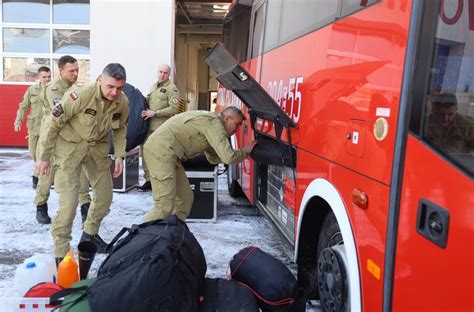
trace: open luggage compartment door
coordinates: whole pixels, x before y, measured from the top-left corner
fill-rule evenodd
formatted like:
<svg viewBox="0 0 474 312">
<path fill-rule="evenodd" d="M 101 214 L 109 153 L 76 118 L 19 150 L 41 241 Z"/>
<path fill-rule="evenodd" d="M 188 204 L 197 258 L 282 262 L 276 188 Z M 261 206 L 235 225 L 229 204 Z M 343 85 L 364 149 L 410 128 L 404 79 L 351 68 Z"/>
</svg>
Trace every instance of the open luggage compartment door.
<svg viewBox="0 0 474 312">
<path fill-rule="evenodd" d="M 205 62 L 217 73 L 216 79 L 227 89 L 232 91 L 248 108 L 252 127 L 255 131 L 255 124 L 257 117 L 265 120 L 272 121 L 275 128 L 276 140 L 263 135 L 256 135 L 256 139 L 274 142 L 260 145 L 268 151 L 269 145 L 274 145 L 276 151 L 287 145 L 281 141 L 281 133 L 283 128 L 296 127 L 296 126 L 289 116 L 285 113 L 273 99 L 249 73 L 239 65 L 232 55 L 226 50 L 222 44 L 216 44 L 209 52 L 205 58 Z M 294 154 L 294 150 L 291 146 L 291 141 L 289 141 L 288 155 L 279 156 L 274 159 L 268 156 L 268 152 L 263 151 L 259 152 L 259 145 L 258 143 L 251 155 L 253 159 L 261 163 L 280 165 L 295 167 Z M 281 159 L 288 159 L 285 161 Z"/>
<path fill-rule="evenodd" d="M 277 123 L 286 128 L 296 126 L 290 118 L 261 86 L 247 71 L 243 69 L 223 46 L 222 44 L 216 44 L 209 52 L 204 60 L 211 68 L 217 72 L 217 79 L 225 88 L 234 92 L 256 117 L 271 121 L 277 126 Z"/>
</svg>

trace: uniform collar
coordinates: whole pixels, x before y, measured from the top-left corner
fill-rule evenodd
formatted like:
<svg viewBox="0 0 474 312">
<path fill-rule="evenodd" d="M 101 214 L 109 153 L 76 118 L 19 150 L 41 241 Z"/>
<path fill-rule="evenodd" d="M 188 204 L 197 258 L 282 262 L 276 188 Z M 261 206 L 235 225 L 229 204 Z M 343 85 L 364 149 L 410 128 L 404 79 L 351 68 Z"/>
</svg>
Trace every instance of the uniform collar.
<svg viewBox="0 0 474 312">
<path fill-rule="evenodd" d="M 157 81 L 156 84 L 157 89 L 159 87 L 165 87 L 169 85 L 170 81 L 169 79 L 165 82 L 161 83 Z"/>
<path fill-rule="evenodd" d="M 61 88 L 66 89 L 70 88 L 70 87 L 75 84 L 69 85 L 60 75 L 57 79 L 56 85 L 57 83 Z"/>
</svg>

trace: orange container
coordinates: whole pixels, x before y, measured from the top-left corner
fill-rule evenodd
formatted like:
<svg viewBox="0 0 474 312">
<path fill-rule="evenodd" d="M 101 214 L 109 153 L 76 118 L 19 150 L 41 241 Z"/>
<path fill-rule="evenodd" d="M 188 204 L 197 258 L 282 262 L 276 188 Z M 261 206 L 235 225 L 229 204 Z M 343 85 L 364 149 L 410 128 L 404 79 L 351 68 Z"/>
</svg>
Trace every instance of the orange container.
<svg viewBox="0 0 474 312">
<path fill-rule="evenodd" d="M 68 288 L 72 286 L 75 282 L 79 281 L 78 265 L 75 260 L 72 251 L 69 251 L 62 261 L 59 263 L 58 267 L 57 280 L 57 284 L 64 288 Z"/>
</svg>

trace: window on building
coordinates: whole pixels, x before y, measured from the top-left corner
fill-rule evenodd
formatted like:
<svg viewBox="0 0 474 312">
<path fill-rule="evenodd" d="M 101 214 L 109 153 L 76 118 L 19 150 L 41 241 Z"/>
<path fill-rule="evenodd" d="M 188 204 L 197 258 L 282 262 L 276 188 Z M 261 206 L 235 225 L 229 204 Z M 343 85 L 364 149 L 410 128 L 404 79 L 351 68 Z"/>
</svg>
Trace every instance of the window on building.
<svg viewBox="0 0 474 312">
<path fill-rule="evenodd" d="M 60 24 L 90 24 L 89 4 L 89 0 L 53 0 L 53 23 Z"/>
<path fill-rule="evenodd" d="M 31 82 L 31 70 L 39 65 L 53 66 L 53 78 L 57 78 L 57 59 L 64 55 L 68 54 L 78 59 L 80 73 L 78 82 L 88 82 L 90 78 L 90 0 L 0 0 L 2 11 L 2 62 L 0 62 L 0 68 L 3 73 L 2 82 Z"/>
<path fill-rule="evenodd" d="M 14 52 L 37 53 L 48 53 L 50 50 L 49 45 L 50 33 L 50 29 L 32 28 L 3 28 L 3 52 Z"/>
<path fill-rule="evenodd" d="M 61 29 L 55 29 L 53 32 L 53 52 L 61 54 L 90 54 L 90 34 L 89 30 L 83 30 Z"/>
<path fill-rule="evenodd" d="M 16 57 L 4 57 L 3 60 L 3 80 L 12 82 L 23 81 L 33 82 L 36 78 L 37 70 L 42 66 L 46 66 L 50 67 L 50 59 L 46 58 L 38 58 Z"/>
<path fill-rule="evenodd" d="M 2 22 L 19 23 L 49 23 L 50 19 L 50 13 L 49 4 L 50 0 L 2 0 L 2 11 L 3 15 Z"/>
</svg>

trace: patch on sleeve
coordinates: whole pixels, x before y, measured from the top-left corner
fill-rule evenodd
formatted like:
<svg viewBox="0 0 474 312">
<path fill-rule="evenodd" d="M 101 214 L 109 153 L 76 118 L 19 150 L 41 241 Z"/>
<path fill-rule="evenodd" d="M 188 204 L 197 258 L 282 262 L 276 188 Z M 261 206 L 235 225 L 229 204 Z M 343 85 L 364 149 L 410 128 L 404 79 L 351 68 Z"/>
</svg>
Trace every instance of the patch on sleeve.
<svg viewBox="0 0 474 312">
<path fill-rule="evenodd" d="M 166 88 L 162 88 L 161 87 L 160 92 L 165 93 L 166 93 Z"/>
<path fill-rule="evenodd" d="M 114 113 L 113 116 L 114 117 L 111 119 L 116 120 L 120 119 L 121 115 L 121 113 Z"/>
<path fill-rule="evenodd" d="M 64 112 L 63 108 L 61 103 L 60 102 L 56 105 L 55 105 L 52 111 L 52 115 L 55 117 L 60 117 Z"/>
<path fill-rule="evenodd" d="M 71 91 L 70 96 L 72 99 L 72 100 L 76 101 L 78 97 L 78 96 L 75 92 L 72 92 Z"/>
<path fill-rule="evenodd" d="M 178 103 L 178 101 L 175 97 L 172 101 L 173 105 L 174 104 Z"/>
<path fill-rule="evenodd" d="M 85 114 L 89 114 L 93 116 L 95 116 L 97 112 L 95 111 L 97 110 L 90 109 L 86 109 L 85 112 Z"/>
</svg>

